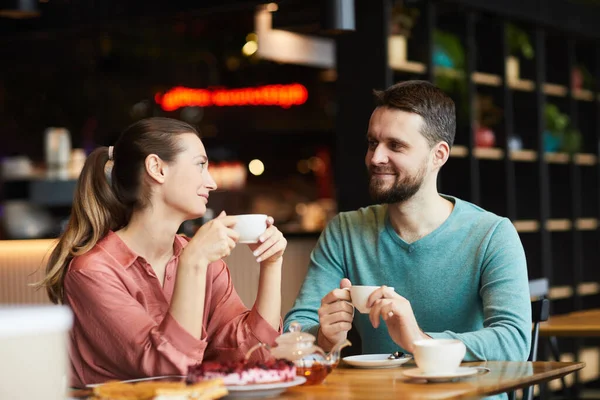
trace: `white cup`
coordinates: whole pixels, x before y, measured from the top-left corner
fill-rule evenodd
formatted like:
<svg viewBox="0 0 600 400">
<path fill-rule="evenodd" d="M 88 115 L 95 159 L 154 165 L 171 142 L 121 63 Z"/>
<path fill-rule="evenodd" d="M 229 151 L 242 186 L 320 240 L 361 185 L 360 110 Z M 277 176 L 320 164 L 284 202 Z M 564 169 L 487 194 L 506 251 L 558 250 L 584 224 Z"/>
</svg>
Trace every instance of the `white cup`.
<svg viewBox="0 0 600 400">
<path fill-rule="evenodd" d="M 23 400 L 28 399 L 63 400 L 67 397 L 69 364 L 68 357 L 68 332 L 72 325 L 72 314 L 69 308 L 65 306 L 17 306 L 13 307 L 0 307 L 0 399 Z"/>
<path fill-rule="evenodd" d="M 440 374 L 450 374 L 456 372 L 466 353 L 466 347 L 463 342 L 457 339 L 424 339 L 415 341 L 413 355 L 416 363 L 420 370 L 425 374 L 435 375 Z"/>
<path fill-rule="evenodd" d="M 267 215 L 261 214 L 247 214 L 243 215 L 236 215 L 236 223 L 233 228 L 240 236 L 238 243 L 257 243 L 261 234 L 265 232 L 266 226 Z"/>
<path fill-rule="evenodd" d="M 373 292 L 382 286 L 373 286 L 353 285 L 350 289 L 350 293 L 353 306 L 361 313 L 370 313 L 370 307 L 367 307 L 367 301 L 369 297 Z M 394 291 L 394 287 L 387 287 L 386 291 L 387 290 Z"/>
</svg>

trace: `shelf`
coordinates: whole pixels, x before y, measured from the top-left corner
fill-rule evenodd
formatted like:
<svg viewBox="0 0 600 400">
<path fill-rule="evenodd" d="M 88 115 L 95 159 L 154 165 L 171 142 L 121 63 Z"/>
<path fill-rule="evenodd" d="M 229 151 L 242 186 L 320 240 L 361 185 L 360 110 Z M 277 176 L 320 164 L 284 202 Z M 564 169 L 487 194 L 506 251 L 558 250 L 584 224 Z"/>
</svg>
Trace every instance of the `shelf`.
<svg viewBox="0 0 600 400">
<path fill-rule="evenodd" d="M 510 156 L 511 160 L 515 161 L 528 162 L 533 162 L 537 160 L 537 152 L 532 150 L 514 150 L 510 152 Z"/>
<path fill-rule="evenodd" d="M 473 72 L 471 76 L 473 81 L 479 85 L 500 87 L 502 85 L 503 81 L 501 76 L 494 74 L 479 72 Z M 404 61 L 396 64 L 390 63 L 389 65 L 393 70 L 397 71 L 421 74 L 427 73 L 427 66 L 423 63 L 408 61 Z M 443 67 L 435 67 L 435 73 L 438 75 L 443 75 L 455 78 L 460 78 L 463 74 L 462 72 L 451 68 Z"/>
<path fill-rule="evenodd" d="M 586 101 L 590 102 L 594 101 L 594 94 L 593 92 L 589 90 L 581 89 L 582 90 L 578 90 L 574 91 L 573 96 L 576 99 L 582 101 Z"/>
<path fill-rule="evenodd" d="M 539 231 L 539 221 L 535 220 L 516 220 L 518 221 L 513 221 L 513 224 L 518 232 L 524 232 L 522 233 L 531 232 L 535 232 Z"/>
<path fill-rule="evenodd" d="M 460 158 L 464 158 L 468 156 L 468 148 L 465 146 L 460 145 L 456 145 L 451 148 L 450 153 L 450 157 Z"/>
<path fill-rule="evenodd" d="M 548 296 L 550 300 L 554 300 L 567 299 L 573 297 L 575 292 L 571 286 L 566 285 L 562 286 L 555 286 L 550 288 Z M 588 296 L 595 295 L 600 293 L 600 285 L 596 282 L 581 282 L 577 287 L 577 294 L 581 296 Z"/>
<path fill-rule="evenodd" d="M 594 218 L 579 218 L 581 219 L 577 219 L 575 225 L 577 230 L 585 231 L 596 230 L 598 227 L 598 219 Z"/>
<path fill-rule="evenodd" d="M 546 230 L 554 232 L 563 232 L 571 230 L 574 224 L 568 219 L 549 219 L 546 223 Z M 535 232 L 539 231 L 540 227 L 539 221 L 535 220 L 517 220 L 512 222 L 518 232 Z M 594 218 L 581 218 L 576 220 L 575 226 L 577 230 L 585 231 L 596 230 L 598 227 L 598 219 Z"/>
<path fill-rule="evenodd" d="M 567 153 L 555 152 L 557 153 L 545 153 L 544 156 L 546 162 L 556 164 L 568 164 L 570 159 L 569 154 Z"/>
<path fill-rule="evenodd" d="M 582 282 L 582 283 L 578 285 L 577 290 L 578 295 L 583 296 L 585 296 L 596 295 L 600 293 L 600 284 L 596 282 Z"/>
<path fill-rule="evenodd" d="M 562 232 L 571 230 L 572 226 L 572 224 L 571 220 L 567 219 L 550 219 L 546 221 L 546 228 L 548 231 L 557 232 Z"/>
<path fill-rule="evenodd" d="M 537 152 L 532 150 L 514 150 L 510 152 L 511 160 L 521 162 L 532 162 L 537 161 Z M 578 153 L 574 155 L 574 161 L 577 165 L 588 166 L 596 165 L 598 157 L 596 155 L 587 153 Z M 570 157 L 568 153 L 545 153 L 545 158 L 548 163 L 559 164 L 568 164 L 570 161 Z"/>
<path fill-rule="evenodd" d="M 560 97 L 566 97 L 569 90 L 567 86 L 550 83 L 544 83 L 543 88 L 544 94 L 549 96 Z M 531 92 L 535 90 L 535 82 L 530 80 L 523 80 L 518 80 L 509 82 L 509 85 L 512 89 L 522 91 Z M 590 94 L 586 92 L 578 91 L 576 95 L 572 96 L 575 98 L 587 99 Z M 593 101 L 593 93 L 590 100 Z"/>
<path fill-rule="evenodd" d="M 474 151 L 474 156 L 479 159 L 481 159 L 500 160 L 504 158 L 504 152 L 502 149 L 498 148 L 475 148 Z"/>
<path fill-rule="evenodd" d="M 574 160 L 577 165 L 592 166 L 596 164 L 597 162 L 597 156 L 593 154 L 583 153 L 578 153 L 574 155 Z"/>
<path fill-rule="evenodd" d="M 479 159 L 500 160 L 504 158 L 504 150 L 500 148 L 475 148 L 474 152 L 474 156 Z M 532 150 L 510 150 L 510 160 L 517 162 L 533 162 L 537 161 L 538 156 L 536 151 Z M 574 163 L 583 166 L 595 166 L 598 162 L 598 158 L 595 154 L 585 153 L 578 153 L 574 155 Z M 570 155 L 567 153 L 555 152 L 557 153 L 545 153 L 544 157 L 547 163 L 554 164 L 568 164 L 571 159 Z M 451 148 L 450 157 L 461 158 L 468 157 L 469 153 L 467 146 L 456 145 Z"/>
<path fill-rule="evenodd" d="M 535 90 L 535 84 L 533 81 L 527 80 L 517 80 L 513 81 L 509 81 L 509 87 L 514 90 L 531 92 Z"/>
<path fill-rule="evenodd" d="M 390 63 L 389 66 L 394 70 L 398 71 L 414 73 L 423 74 L 427 71 L 427 66 L 422 63 L 410 61 L 404 61 L 397 64 Z"/>
<path fill-rule="evenodd" d="M 503 82 L 502 76 L 483 72 L 476 71 L 471 74 L 472 81 L 478 85 L 496 87 L 502 86 Z M 427 72 L 427 65 L 423 63 L 411 61 L 404 61 L 397 63 L 390 62 L 389 65 L 391 69 L 396 71 L 423 74 Z M 560 97 L 566 97 L 569 92 L 568 86 L 551 83 L 544 83 L 543 88 L 545 94 L 549 96 Z M 535 82 L 531 80 L 521 79 L 509 81 L 509 87 L 514 90 L 520 91 L 531 92 L 535 91 Z M 585 89 L 581 89 L 573 92 L 573 98 L 582 101 L 586 101 L 590 102 L 594 101 L 595 96 L 592 91 Z M 462 72 L 451 68 L 435 66 L 435 74 L 458 78 L 462 76 Z"/>
<path fill-rule="evenodd" d="M 549 83 L 545 83 L 543 86 L 544 92 L 546 95 L 560 97 L 566 97 L 568 93 L 568 88 L 565 86 Z"/>
<path fill-rule="evenodd" d="M 502 85 L 503 81 L 502 77 L 498 75 L 485 73 L 481 72 L 474 72 L 472 75 L 473 81 L 477 84 L 484 86 L 491 86 L 498 87 Z"/>
<path fill-rule="evenodd" d="M 550 300 L 554 300 L 567 299 L 572 297 L 573 295 L 573 290 L 571 286 L 554 286 L 549 289 L 548 297 Z"/>
</svg>

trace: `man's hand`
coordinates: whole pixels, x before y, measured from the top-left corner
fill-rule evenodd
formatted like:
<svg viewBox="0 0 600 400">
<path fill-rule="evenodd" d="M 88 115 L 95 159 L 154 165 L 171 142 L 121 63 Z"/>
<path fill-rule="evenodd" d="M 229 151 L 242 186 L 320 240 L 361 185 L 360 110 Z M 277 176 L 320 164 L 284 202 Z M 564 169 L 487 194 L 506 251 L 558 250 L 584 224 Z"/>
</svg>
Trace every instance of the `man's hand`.
<svg viewBox="0 0 600 400">
<path fill-rule="evenodd" d="M 345 278 L 341 280 L 339 289 L 335 289 L 324 296 L 321 302 L 321 306 L 318 311 L 320 326 L 317 342 L 325 351 L 329 351 L 336 343 L 347 338 L 347 333 L 352 328 L 352 324 L 354 313 L 354 308 L 350 301 L 350 293 L 348 289 L 351 287 L 351 282 Z"/>
<path fill-rule="evenodd" d="M 413 342 L 420 339 L 426 339 L 431 338 L 423 332 L 418 325 L 409 301 L 386 286 L 382 286 L 371 294 L 367 302 L 367 306 L 371 307 L 369 318 L 374 328 L 378 328 L 380 323 L 380 317 L 384 320 L 387 326 L 389 334 L 393 341 L 408 352 L 412 353 L 414 349 Z"/>
</svg>

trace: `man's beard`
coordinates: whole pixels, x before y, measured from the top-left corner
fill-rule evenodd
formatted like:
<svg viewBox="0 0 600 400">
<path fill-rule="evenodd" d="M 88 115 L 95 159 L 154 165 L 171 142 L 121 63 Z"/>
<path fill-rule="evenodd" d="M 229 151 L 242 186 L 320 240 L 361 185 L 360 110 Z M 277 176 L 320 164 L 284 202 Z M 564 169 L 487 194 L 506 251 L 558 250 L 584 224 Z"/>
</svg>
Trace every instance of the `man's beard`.
<svg viewBox="0 0 600 400">
<path fill-rule="evenodd" d="M 372 167 L 369 168 L 369 191 L 372 198 L 376 203 L 385 204 L 401 203 L 406 201 L 413 197 L 419 190 L 423 183 L 425 175 L 425 166 L 422 166 L 414 176 L 408 176 L 401 180 L 398 175 L 390 187 L 381 182 L 374 176 L 374 172 L 388 172 L 390 171 L 379 169 Z"/>
</svg>

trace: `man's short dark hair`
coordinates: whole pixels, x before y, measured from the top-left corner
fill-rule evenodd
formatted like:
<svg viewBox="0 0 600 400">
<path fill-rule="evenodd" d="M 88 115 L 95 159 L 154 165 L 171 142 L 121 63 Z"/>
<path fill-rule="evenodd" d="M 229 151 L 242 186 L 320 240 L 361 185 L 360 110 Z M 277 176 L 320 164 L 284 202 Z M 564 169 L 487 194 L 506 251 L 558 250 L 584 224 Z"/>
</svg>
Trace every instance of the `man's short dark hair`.
<svg viewBox="0 0 600 400">
<path fill-rule="evenodd" d="M 416 80 L 397 83 L 383 91 L 374 91 L 378 106 L 396 109 L 420 115 L 425 120 L 420 133 L 427 139 L 431 147 L 441 141 L 447 142 L 450 147 L 453 145 L 456 128 L 456 114 L 454 101 L 439 88 L 427 81 Z"/>
</svg>

